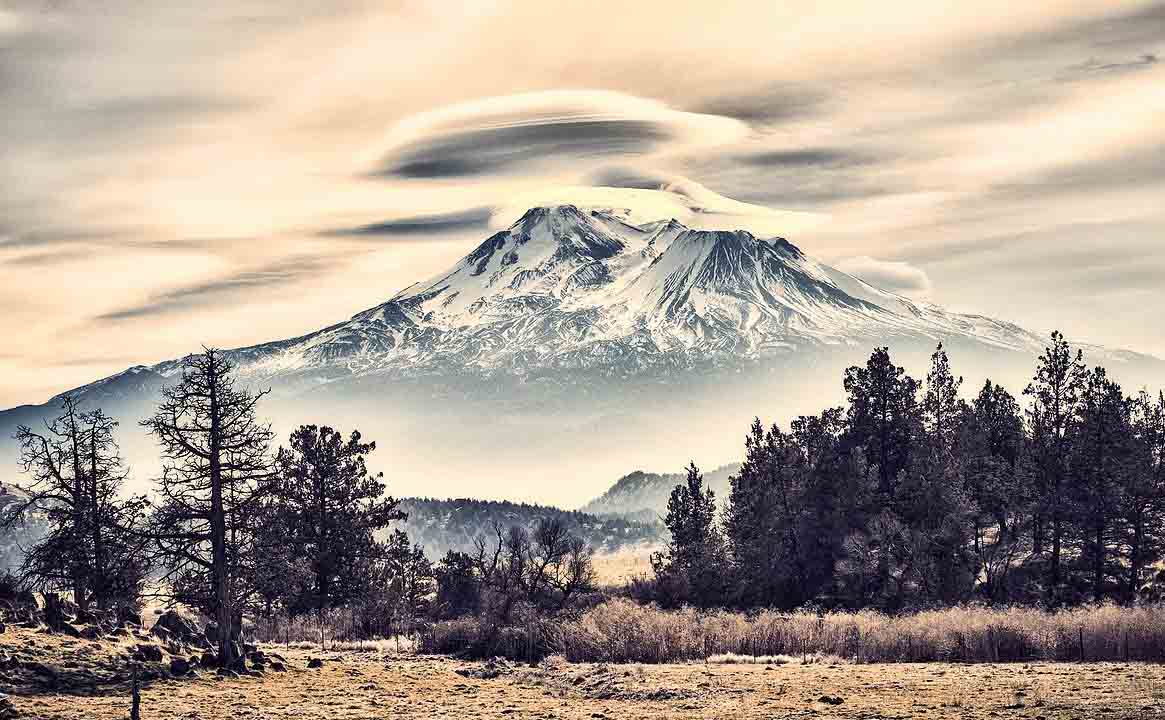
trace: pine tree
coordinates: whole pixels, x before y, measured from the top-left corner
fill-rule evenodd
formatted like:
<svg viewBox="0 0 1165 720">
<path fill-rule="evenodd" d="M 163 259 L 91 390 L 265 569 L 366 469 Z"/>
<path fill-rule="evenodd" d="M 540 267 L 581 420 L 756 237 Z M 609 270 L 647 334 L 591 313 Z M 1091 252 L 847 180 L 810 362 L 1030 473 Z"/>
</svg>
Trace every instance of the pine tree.
<svg viewBox="0 0 1165 720">
<path fill-rule="evenodd" d="M 219 665 L 225 669 L 235 663 L 237 649 L 233 642 L 238 633 L 242 605 L 256 590 L 245 581 L 255 558 L 250 557 L 256 512 L 264 500 L 271 472 L 268 448 L 273 433 L 256 419 L 256 406 L 265 393 L 253 394 L 236 386 L 232 376 L 233 364 L 218 349 L 206 348 L 202 353 L 185 358 L 180 383 L 162 389 L 162 400 L 154 416 L 141 422 L 161 445 L 163 464 L 151 534 L 167 564 L 171 593 L 179 601 L 199 609 L 216 620 Z"/>
<path fill-rule="evenodd" d="M 1058 331 L 1052 333 L 1051 343 L 1039 358 L 1035 376 L 1023 393 L 1032 399 L 1027 415 L 1032 435 L 1032 461 L 1038 499 L 1032 528 L 1033 552 L 1038 555 L 1043 552 L 1049 517 L 1051 525 L 1051 551 L 1048 567 L 1046 593 L 1050 602 L 1055 604 L 1058 600 L 1062 578 L 1062 555 L 1064 540 L 1064 505 L 1062 496 L 1069 471 L 1070 438 L 1077 415 L 1086 372 L 1080 350 L 1074 352 Z"/>
<path fill-rule="evenodd" d="M 1071 472 L 1068 492 L 1072 510 L 1072 523 L 1081 542 L 1081 559 L 1089 574 L 1093 600 L 1099 602 L 1106 597 L 1106 581 L 1115 569 L 1116 518 L 1122 488 L 1127 485 L 1126 478 L 1131 471 L 1134 454 L 1131 421 L 1131 401 L 1125 397 L 1119 385 L 1108 378 L 1105 369 L 1099 367 L 1088 373 L 1085 379 L 1071 439 Z"/>
<path fill-rule="evenodd" d="M 931 367 L 927 375 L 925 390 L 922 402 L 922 413 L 925 430 L 935 452 L 943 456 L 948 456 L 954 452 L 956 441 L 967 403 L 960 399 L 958 394 L 963 381 L 962 377 L 955 377 L 951 371 L 949 360 L 940 342 L 931 358 Z"/>
<path fill-rule="evenodd" d="M 757 418 L 746 438 L 746 458 L 739 472 L 730 479 L 731 490 L 725 514 L 725 533 L 737 576 L 737 598 L 744 606 L 770 606 L 795 607 L 805 600 L 808 587 L 808 573 L 803 550 L 802 536 L 805 529 L 805 467 L 795 440 L 774 425 L 766 432 Z"/>
<path fill-rule="evenodd" d="M 1025 442 L 1022 412 L 1016 399 L 1001 386 L 987 380 L 974 400 L 961 428 L 960 461 L 972 507 L 972 544 L 983 581 L 982 591 L 990 600 L 1003 601 L 1008 597 L 1010 576 L 1024 549 L 1021 534 L 1029 517 L 1031 502 L 1020 462 Z"/>
<path fill-rule="evenodd" d="M 357 599 L 367 590 L 370 566 L 382 557 L 382 549 L 375 539 L 375 532 L 406 516 L 398 510 L 398 501 L 386 495 L 382 473 L 370 474 L 366 466 L 366 456 L 375 450 L 375 442 L 363 442 L 359 431 L 353 431 L 346 441 L 339 432 L 327 426 L 303 425 L 291 434 L 288 447 L 279 449 L 276 458 L 277 475 L 272 486 L 277 517 L 286 534 L 285 541 L 294 556 L 304 558 L 310 568 L 305 583 L 293 590 L 286 606 L 293 615 L 313 611 L 321 615 L 330 608 L 345 605 Z"/>
<path fill-rule="evenodd" d="M 849 400 L 847 423 L 851 442 L 863 448 L 869 466 L 878 469 L 878 491 L 886 498 L 892 498 L 898 475 L 909 466 L 918 423 L 917 400 L 918 383 L 892 362 L 887 347 L 876 348 L 864 367 L 855 366 L 846 370 L 843 384 Z"/>
<path fill-rule="evenodd" d="M 663 600 L 666 605 L 689 603 L 702 607 L 708 607 L 723 602 L 724 582 L 723 574 L 724 562 L 723 542 L 715 523 L 716 503 L 713 490 L 704 487 L 702 475 L 694 462 L 689 465 L 685 483 L 675 486 L 669 498 L 668 510 L 664 523 L 671 534 L 666 552 L 653 556 L 652 561 L 657 580 L 665 589 Z"/>
<path fill-rule="evenodd" d="M 1165 394 L 1159 392 L 1155 398 L 1143 390 L 1133 404 L 1132 429 L 1136 446 L 1133 471 L 1127 474 L 1121 496 L 1122 544 L 1126 548 L 1127 568 L 1122 588 L 1122 601 L 1130 604 L 1139 598 L 1147 572 L 1160 560 L 1165 549 Z"/>
</svg>

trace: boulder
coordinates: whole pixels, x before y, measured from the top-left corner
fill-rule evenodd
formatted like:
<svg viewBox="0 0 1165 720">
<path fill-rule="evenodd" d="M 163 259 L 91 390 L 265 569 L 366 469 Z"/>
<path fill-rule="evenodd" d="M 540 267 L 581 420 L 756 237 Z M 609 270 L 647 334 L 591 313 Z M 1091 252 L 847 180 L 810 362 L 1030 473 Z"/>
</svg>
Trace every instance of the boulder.
<svg viewBox="0 0 1165 720">
<path fill-rule="evenodd" d="M 140 656 L 143 660 L 150 661 L 160 662 L 163 656 L 162 649 L 155 644 L 143 643 L 136 646 L 135 651 L 135 655 Z"/>
<path fill-rule="evenodd" d="M 184 676 L 189 674 L 193 669 L 193 667 L 187 659 L 180 657 L 172 657 L 170 661 L 170 673 L 174 676 Z"/>
<path fill-rule="evenodd" d="M 172 609 L 166 611 L 160 615 L 151 632 L 165 639 L 173 639 L 180 642 L 191 643 L 202 636 L 195 621 L 191 618 Z M 160 628 L 164 632 L 159 632 Z"/>
<path fill-rule="evenodd" d="M 323 660 L 320 658 L 313 657 L 308 660 L 307 667 L 310 669 L 321 668 L 323 665 Z"/>
<path fill-rule="evenodd" d="M 91 625 L 80 630 L 80 636 L 84 639 L 94 641 L 99 640 L 104 636 L 99 627 Z"/>
<path fill-rule="evenodd" d="M 82 636 L 81 630 L 72 624 L 66 621 L 61 621 L 54 626 L 55 630 L 74 638 L 81 638 Z"/>
<path fill-rule="evenodd" d="M 216 653 L 208 651 L 202 654 L 200 660 L 200 664 L 204 667 L 210 668 L 218 665 L 218 657 Z"/>
</svg>

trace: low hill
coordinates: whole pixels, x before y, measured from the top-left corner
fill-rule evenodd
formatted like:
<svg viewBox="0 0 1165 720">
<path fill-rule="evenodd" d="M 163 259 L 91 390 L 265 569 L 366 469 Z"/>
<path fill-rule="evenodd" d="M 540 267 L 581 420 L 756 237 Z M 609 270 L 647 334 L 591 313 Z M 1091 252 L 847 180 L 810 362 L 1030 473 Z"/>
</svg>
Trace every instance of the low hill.
<svg viewBox="0 0 1165 720">
<path fill-rule="evenodd" d="M 666 515 L 668 499 L 673 488 L 686 480 L 686 473 L 654 473 L 638 470 L 620 478 L 606 491 L 580 508 L 580 512 L 607 517 L 616 517 L 643 522 L 660 522 L 660 518 Z M 718 502 L 722 504 L 727 498 L 729 490 L 729 477 L 740 470 L 740 463 L 725 465 L 704 473 L 704 483 L 714 491 Z"/>
<path fill-rule="evenodd" d="M 468 499 L 439 500 L 424 498 L 406 498 L 401 500 L 401 509 L 408 513 L 408 520 L 396 525 L 405 530 L 413 542 L 421 543 L 430 559 L 437 559 L 451 549 L 468 552 L 474 551 L 474 539 L 480 536 L 490 537 L 495 522 L 505 527 L 516 525 L 531 528 L 544 518 L 556 518 L 562 521 L 573 534 L 582 538 L 598 553 L 612 553 L 623 549 L 656 544 L 664 530 L 658 523 L 637 521 L 610 515 L 601 516 L 577 511 L 568 511 L 553 507 L 503 501 Z"/>
</svg>

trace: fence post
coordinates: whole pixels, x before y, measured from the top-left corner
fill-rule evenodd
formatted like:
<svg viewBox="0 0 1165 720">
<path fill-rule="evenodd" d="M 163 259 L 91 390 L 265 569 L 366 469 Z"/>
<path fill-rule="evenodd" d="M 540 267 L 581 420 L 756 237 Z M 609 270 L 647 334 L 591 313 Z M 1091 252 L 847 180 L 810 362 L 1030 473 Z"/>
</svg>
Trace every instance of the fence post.
<svg viewBox="0 0 1165 720">
<path fill-rule="evenodd" d="M 1085 662 L 1085 654 L 1084 645 L 1083 630 L 1082 626 L 1078 626 L 1079 642 L 1080 663 Z"/>
<path fill-rule="evenodd" d="M 130 716 L 131 720 L 140 720 L 140 693 L 138 667 L 135 663 L 133 670 L 131 694 L 131 709 Z"/>
</svg>

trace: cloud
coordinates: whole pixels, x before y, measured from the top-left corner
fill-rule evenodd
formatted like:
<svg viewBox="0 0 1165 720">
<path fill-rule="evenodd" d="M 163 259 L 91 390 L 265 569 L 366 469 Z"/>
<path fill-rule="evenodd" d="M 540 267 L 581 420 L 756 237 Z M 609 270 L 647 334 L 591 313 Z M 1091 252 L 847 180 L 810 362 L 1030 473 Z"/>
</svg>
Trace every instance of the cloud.
<svg viewBox="0 0 1165 720">
<path fill-rule="evenodd" d="M 932 288 L 930 280 L 925 271 L 906 262 L 881 260 L 867 256 L 858 256 L 844 259 L 835 266 L 842 271 L 859 278 L 879 288 L 893 292 L 911 296 L 927 296 Z"/>
<path fill-rule="evenodd" d="M 499 97 L 453 105 L 405 119 L 392 130 L 376 163 L 374 175 L 404 179 L 431 179 L 469 177 L 587 159 L 648 154 L 670 146 L 675 148 L 728 142 L 742 137 L 748 129 L 737 120 L 719 116 L 677 111 L 657 102 L 613 92 L 587 91 L 551 91 Z"/>
<path fill-rule="evenodd" d="M 779 83 L 748 93 L 719 96 L 696 105 L 692 111 L 729 117 L 756 125 L 767 125 L 792 120 L 818 116 L 825 112 L 829 94 L 820 89 L 789 83 Z"/>
<path fill-rule="evenodd" d="M 489 208 L 479 207 L 454 212 L 412 216 L 323 231 L 319 234 L 326 236 L 359 237 L 365 236 L 376 237 L 431 235 L 441 235 L 460 230 L 468 230 L 487 227 L 492 212 Z"/>
<path fill-rule="evenodd" d="M 739 159 L 749 166 L 762 167 L 798 168 L 822 166 L 845 166 L 869 164 L 874 159 L 856 152 L 839 148 L 798 148 L 796 149 L 768 150 L 742 154 Z"/>
<path fill-rule="evenodd" d="M 1100 74 L 1116 73 L 1140 70 L 1156 65 L 1159 61 L 1159 57 L 1153 53 L 1145 53 L 1136 58 L 1130 60 L 1105 62 L 1095 58 L 1091 58 L 1086 62 L 1071 66 L 1064 71 L 1064 79 L 1068 80 L 1078 78 L 1082 76 L 1092 76 Z"/>
<path fill-rule="evenodd" d="M 158 315 L 185 310 L 214 302 L 225 300 L 240 294 L 274 287 L 285 286 L 301 278 L 316 275 L 330 268 L 335 264 L 335 260 L 316 256 L 286 258 L 265 266 L 240 271 L 228 276 L 180 287 L 155 295 L 145 302 L 99 315 L 94 319 L 105 322 L 114 322 Z"/>
<path fill-rule="evenodd" d="M 720 194 L 684 176 L 657 171 L 615 166 L 600 169 L 586 177 L 588 185 L 548 187 L 517 194 L 494 214 L 494 226 L 505 226 L 531 206 L 568 203 L 580 206 L 612 211 L 635 224 L 673 218 L 693 227 L 717 229 L 745 229 L 762 236 L 791 235 L 827 222 L 827 217 L 820 214 L 788 211 L 738 201 Z"/>
</svg>

